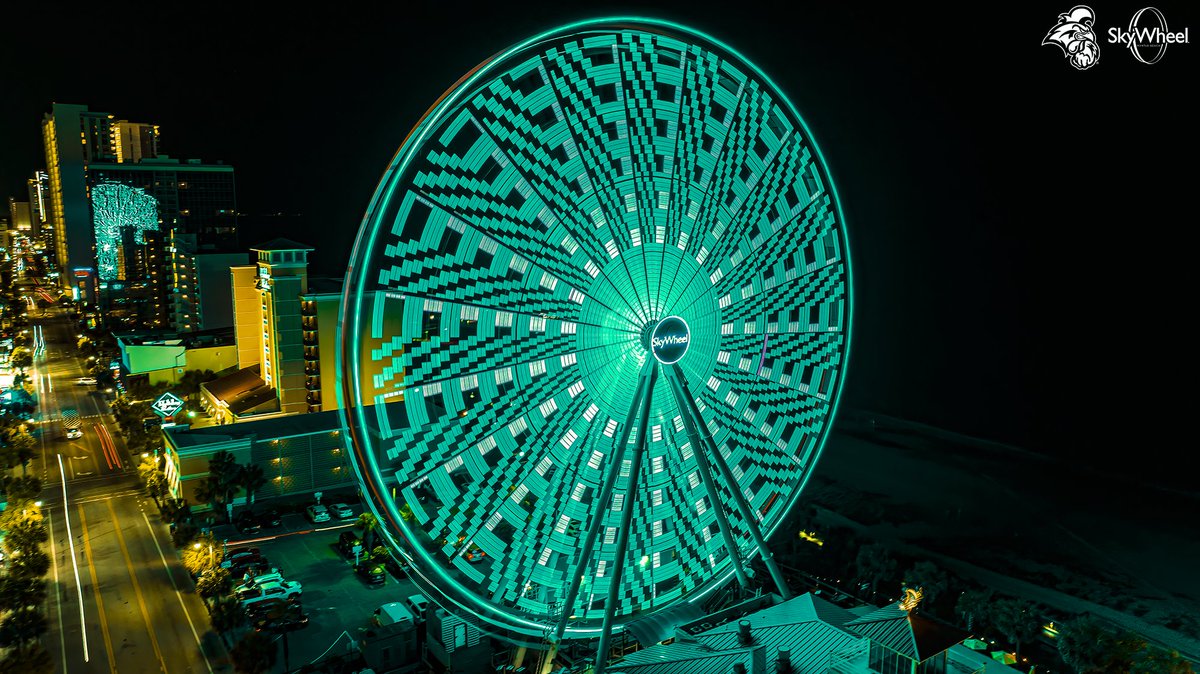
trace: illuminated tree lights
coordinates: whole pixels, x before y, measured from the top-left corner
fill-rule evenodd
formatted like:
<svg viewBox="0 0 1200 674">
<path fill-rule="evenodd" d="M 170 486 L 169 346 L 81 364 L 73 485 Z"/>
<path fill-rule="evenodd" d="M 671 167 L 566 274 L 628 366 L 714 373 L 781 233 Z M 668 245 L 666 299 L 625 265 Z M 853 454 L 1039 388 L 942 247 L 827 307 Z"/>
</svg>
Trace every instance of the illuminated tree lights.
<svg viewBox="0 0 1200 674">
<path fill-rule="evenodd" d="M 580 23 L 548 32 L 493 57 L 443 96 L 410 134 L 382 179 L 360 232 L 346 285 L 341 379 L 356 471 L 388 545 L 413 562 L 413 579 L 441 603 L 473 614 L 496 631 L 527 642 L 594 637 L 683 602 L 698 602 L 731 580 L 748 583 L 750 559 L 763 553 L 815 467 L 837 405 L 850 329 L 850 275 L 841 210 L 820 153 L 796 111 L 763 74 L 723 44 L 676 24 L 624 19 Z M 781 577 L 766 554 L 769 575 Z"/>
<path fill-rule="evenodd" d="M 157 200 L 142 189 L 116 183 L 99 183 L 92 188 L 91 195 L 98 273 L 100 279 L 106 281 L 115 280 L 118 276 L 119 251 L 123 242 L 123 232 L 131 230 L 136 244 L 145 243 L 142 232 L 159 228 Z"/>
</svg>

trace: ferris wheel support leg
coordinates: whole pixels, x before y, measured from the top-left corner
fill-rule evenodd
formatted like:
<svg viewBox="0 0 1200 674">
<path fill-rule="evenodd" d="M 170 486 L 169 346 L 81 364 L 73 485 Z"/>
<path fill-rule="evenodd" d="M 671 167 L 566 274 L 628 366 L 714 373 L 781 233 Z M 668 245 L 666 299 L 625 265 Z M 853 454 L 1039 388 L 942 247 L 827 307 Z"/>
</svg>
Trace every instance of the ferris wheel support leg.
<svg viewBox="0 0 1200 674">
<path fill-rule="evenodd" d="M 653 382 L 646 386 L 646 380 L 656 375 L 657 369 L 653 360 L 649 358 L 641 373 L 638 387 L 630 406 L 625 425 L 615 445 L 613 454 L 609 463 L 609 469 L 597 502 L 603 504 L 610 504 L 615 486 L 619 478 L 624 455 L 637 413 L 644 399 L 648 399 Z M 603 517 L 601 511 L 593 515 L 585 534 L 584 542 L 563 603 L 562 613 L 554 633 L 553 643 L 557 644 L 562 639 L 582 581 L 583 573 L 590 564 L 595 544 Z"/>
<path fill-rule="evenodd" d="M 610 647 L 612 625 L 620 591 L 620 583 L 625 566 L 624 562 L 628 548 L 629 535 L 635 503 L 638 493 L 637 485 L 641 475 L 641 468 L 645 453 L 653 388 L 659 370 L 652 359 L 642 373 L 640 404 L 635 440 L 625 498 L 622 504 L 621 523 L 617 533 L 612 577 L 610 583 L 596 658 L 595 674 L 604 674 Z"/>
<path fill-rule="evenodd" d="M 682 397 L 681 406 L 686 406 L 693 418 L 706 449 L 725 481 L 748 530 L 751 534 L 773 581 L 779 593 L 784 600 L 791 599 L 791 593 L 769 549 L 758 525 L 758 520 L 724 459 L 702 419 L 679 365 L 675 364 L 669 367 L 668 376 L 678 388 L 677 397 Z"/>
<path fill-rule="evenodd" d="M 735 540 L 724 509 L 718 497 L 717 490 L 708 465 L 701 459 L 703 447 L 699 432 L 684 399 L 684 394 L 669 369 L 667 379 L 678 406 L 688 438 L 697 459 L 696 464 L 710 501 L 711 501 L 726 548 L 733 559 L 733 567 L 739 586 L 745 589 L 750 586 L 744 570 L 740 552 Z"/>
</svg>

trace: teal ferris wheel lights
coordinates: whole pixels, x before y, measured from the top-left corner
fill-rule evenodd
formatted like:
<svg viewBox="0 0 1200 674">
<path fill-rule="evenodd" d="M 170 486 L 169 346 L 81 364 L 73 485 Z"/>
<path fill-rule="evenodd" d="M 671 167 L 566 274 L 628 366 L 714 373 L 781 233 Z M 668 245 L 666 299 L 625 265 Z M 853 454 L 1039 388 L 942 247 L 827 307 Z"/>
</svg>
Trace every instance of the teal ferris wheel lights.
<svg viewBox="0 0 1200 674">
<path fill-rule="evenodd" d="M 351 260 L 344 307 L 341 381 L 356 470 L 388 544 L 413 561 L 416 578 L 438 601 L 493 630 L 520 639 L 593 637 L 684 601 L 697 602 L 733 577 L 746 584 L 746 561 L 760 552 L 801 489 L 821 451 L 843 377 L 850 318 L 850 281 L 841 211 L 819 151 L 793 108 L 766 77 L 729 48 L 689 29 L 657 21 L 616 19 L 575 24 L 537 36 L 488 60 L 443 96 L 404 141 L 371 202 Z"/>
</svg>

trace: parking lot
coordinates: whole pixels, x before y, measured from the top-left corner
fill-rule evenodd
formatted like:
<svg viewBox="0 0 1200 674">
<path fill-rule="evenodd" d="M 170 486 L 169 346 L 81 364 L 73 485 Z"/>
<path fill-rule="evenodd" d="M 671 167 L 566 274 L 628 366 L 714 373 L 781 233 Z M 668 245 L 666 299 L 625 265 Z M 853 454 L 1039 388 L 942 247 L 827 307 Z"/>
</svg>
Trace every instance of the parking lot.
<svg viewBox="0 0 1200 674">
<path fill-rule="evenodd" d="M 361 506 L 354 504 L 355 518 L 312 524 L 300 513 L 284 513 L 280 527 L 249 536 L 238 534 L 227 524 L 213 529 L 219 540 L 228 539 L 229 550 L 255 546 L 288 581 L 298 581 L 303 585 L 302 604 L 310 622 L 306 628 L 288 634 L 289 669 L 296 669 L 319 658 L 325 653 L 345 653 L 348 640 L 344 633 L 357 642 L 367 638 L 366 633 L 373 611 L 385 603 L 399 601 L 418 592 L 411 581 L 398 579 L 388 573 L 384 585 L 370 586 L 353 572 L 353 557 L 346 559 L 334 548 L 342 531 L 352 530 Z M 284 672 L 282 652 L 275 670 Z M 340 641 L 330 650 L 340 636 Z"/>
</svg>

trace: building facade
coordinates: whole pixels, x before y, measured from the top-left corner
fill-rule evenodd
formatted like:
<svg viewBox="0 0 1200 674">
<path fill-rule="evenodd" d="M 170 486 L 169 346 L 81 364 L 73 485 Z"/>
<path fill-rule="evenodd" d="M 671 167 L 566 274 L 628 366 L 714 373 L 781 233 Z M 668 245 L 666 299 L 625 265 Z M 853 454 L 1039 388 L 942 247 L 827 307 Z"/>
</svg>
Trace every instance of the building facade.
<svg viewBox="0 0 1200 674">
<path fill-rule="evenodd" d="M 188 370 L 220 372 L 236 367 L 236 349 L 234 345 L 232 332 L 227 329 L 202 333 L 183 335 L 168 333 L 124 333 L 115 335 L 120 352 L 121 374 L 127 387 L 139 379 L 152 386 L 164 383 L 177 384 Z"/>
<path fill-rule="evenodd" d="M 246 262 L 248 255 L 244 253 L 203 251 L 197 243 L 197 235 L 183 233 L 178 229 L 170 229 L 170 241 L 168 245 L 170 272 L 170 324 L 178 333 L 234 327 L 230 268 Z"/>
</svg>

